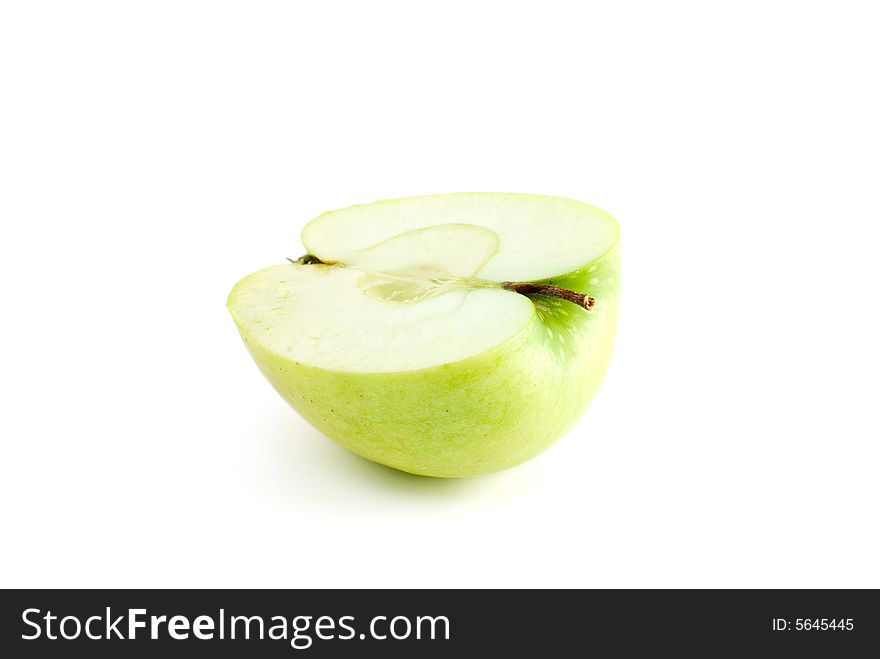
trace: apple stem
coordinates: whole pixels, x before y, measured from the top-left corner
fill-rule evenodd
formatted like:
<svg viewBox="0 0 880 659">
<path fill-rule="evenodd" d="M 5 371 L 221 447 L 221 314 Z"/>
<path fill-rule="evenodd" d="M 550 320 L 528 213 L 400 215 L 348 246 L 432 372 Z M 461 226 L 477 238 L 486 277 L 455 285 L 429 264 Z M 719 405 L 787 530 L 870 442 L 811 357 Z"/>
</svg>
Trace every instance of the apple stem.
<svg viewBox="0 0 880 659">
<path fill-rule="evenodd" d="M 508 290 L 525 295 L 536 294 L 559 298 L 573 303 L 589 311 L 595 306 L 595 299 L 584 293 L 577 292 L 567 289 L 549 285 L 520 282 L 502 282 L 501 287 L 506 290 Z"/>
<path fill-rule="evenodd" d="M 317 257 L 311 254 L 306 254 L 295 260 L 289 258 L 285 259 L 291 263 L 300 265 L 317 264 L 326 264 Z"/>
</svg>

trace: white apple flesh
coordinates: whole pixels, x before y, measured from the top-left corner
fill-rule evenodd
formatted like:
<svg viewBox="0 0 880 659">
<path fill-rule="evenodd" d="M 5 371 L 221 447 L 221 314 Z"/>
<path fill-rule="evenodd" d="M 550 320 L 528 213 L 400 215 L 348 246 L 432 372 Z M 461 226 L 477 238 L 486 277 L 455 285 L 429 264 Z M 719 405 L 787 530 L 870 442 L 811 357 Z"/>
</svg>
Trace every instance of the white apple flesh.
<svg viewBox="0 0 880 659">
<path fill-rule="evenodd" d="M 570 200 L 536 195 L 489 193 L 465 193 L 397 199 L 328 212 L 309 223 L 301 235 L 310 258 L 261 270 L 236 284 L 227 304 L 249 350 L 262 372 L 286 401 L 317 429 L 358 455 L 401 470 L 429 476 L 462 477 L 502 470 L 535 456 L 562 435 L 582 414 L 603 381 L 613 347 L 619 299 L 619 234 L 616 221 L 598 208 Z M 592 305 L 581 295 L 582 306 L 555 295 L 551 286 L 590 296 Z"/>
</svg>

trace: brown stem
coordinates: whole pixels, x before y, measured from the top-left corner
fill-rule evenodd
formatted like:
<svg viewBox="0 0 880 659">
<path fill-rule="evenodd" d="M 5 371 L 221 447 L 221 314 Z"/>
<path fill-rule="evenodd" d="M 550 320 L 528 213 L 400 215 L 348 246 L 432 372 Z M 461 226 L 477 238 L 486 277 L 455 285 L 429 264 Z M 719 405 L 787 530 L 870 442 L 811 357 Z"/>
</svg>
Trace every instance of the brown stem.
<svg viewBox="0 0 880 659">
<path fill-rule="evenodd" d="M 595 306 L 595 299 L 585 294 L 554 286 L 522 282 L 502 282 L 502 288 L 525 295 L 534 294 L 538 294 L 563 299 L 573 303 L 589 311 Z"/>
<path fill-rule="evenodd" d="M 317 257 L 311 254 L 306 254 L 302 256 L 295 260 L 289 258 L 285 259 L 291 263 L 300 265 L 319 264 L 328 264 Z"/>
</svg>

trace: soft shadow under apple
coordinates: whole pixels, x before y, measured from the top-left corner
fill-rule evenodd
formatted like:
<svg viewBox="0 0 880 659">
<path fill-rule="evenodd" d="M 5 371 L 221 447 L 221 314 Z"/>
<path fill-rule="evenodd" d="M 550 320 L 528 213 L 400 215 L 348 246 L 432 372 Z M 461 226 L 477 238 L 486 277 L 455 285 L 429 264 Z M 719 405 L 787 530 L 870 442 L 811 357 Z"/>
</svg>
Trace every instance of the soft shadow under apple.
<svg viewBox="0 0 880 659">
<path fill-rule="evenodd" d="M 351 453 L 303 422 L 288 417 L 269 420 L 261 432 L 263 453 L 258 467 L 262 473 L 260 481 L 271 483 L 286 492 L 288 496 L 304 497 L 324 503 L 342 503 L 358 505 L 361 497 L 367 496 L 371 499 L 383 494 L 430 500 L 471 499 L 497 489 L 502 483 L 511 479 L 515 470 L 485 476 L 462 479 L 450 479 L 419 476 L 393 469 L 370 461 Z"/>
</svg>

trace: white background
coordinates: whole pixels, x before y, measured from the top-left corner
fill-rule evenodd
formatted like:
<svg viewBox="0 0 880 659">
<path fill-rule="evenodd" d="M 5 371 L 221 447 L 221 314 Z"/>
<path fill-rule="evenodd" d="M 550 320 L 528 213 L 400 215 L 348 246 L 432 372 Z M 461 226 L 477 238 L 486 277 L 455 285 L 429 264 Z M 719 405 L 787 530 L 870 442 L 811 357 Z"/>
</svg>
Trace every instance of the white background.
<svg viewBox="0 0 880 659">
<path fill-rule="evenodd" d="M 2 274 L 0 458 L 0 586 L 213 586 L 880 587 L 878 353 L 880 291 L 880 109 L 876 4 L 868 2 L 373 2 L 8 2 L 0 12 L 0 267 Z M 247 355 L 224 305 L 231 285 L 253 270 L 300 255 L 300 226 L 324 210 L 394 196 L 464 190 L 525 191 L 574 197 L 601 206 L 619 218 L 624 236 L 624 296 L 618 347 L 604 388 L 579 426 L 539 458 L 508 472 L 471 480 L 430 480 L 395 472 L 352 456 L 306 425 L 269 387 Z"/>
</svg>

